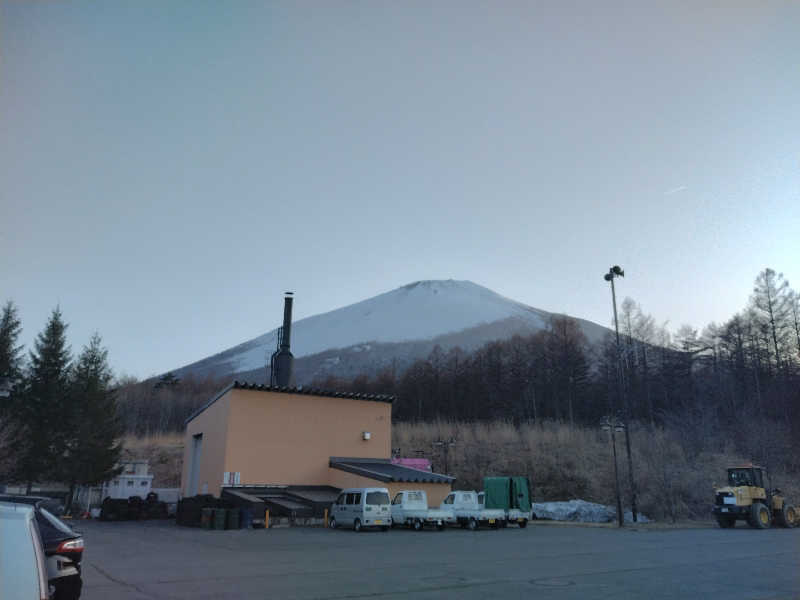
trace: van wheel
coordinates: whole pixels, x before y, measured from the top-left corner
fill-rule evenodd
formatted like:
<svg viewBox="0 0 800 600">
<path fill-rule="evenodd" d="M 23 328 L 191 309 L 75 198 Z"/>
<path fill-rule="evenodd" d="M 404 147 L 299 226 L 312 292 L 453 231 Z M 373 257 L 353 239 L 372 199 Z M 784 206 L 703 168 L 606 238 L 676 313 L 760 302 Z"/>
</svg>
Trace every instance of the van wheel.
<svg viewBox="0 0 800 600">
<path fill-rule="evenodd" d="M 414 530 L 415 531 L 419 531 L 423 529 L 423 525 L 421 521 L 419 519 L 415 519 L 413 522 L 412 526 Z"/>
<path fill-rule="evenodd" d="M 357 532 L 361 532 L 362 530 L 362 525 L 360 519 L 355 519 L 354 524 L 354 531 Z"/>
<path fill-rule="evenodd" d="M 478 525 L 476 520 L 474 518 L 470 518 L 470 519 L 467 524 L 467 528 L 472 531 L 476 530 Z"/>
<path fill-rule="evenodd" d="M 519 528 L 523 529 L 526 528 L 528 522 L 526 519 L 522 519 L 524 520 L 518 522 Z"/>
<path fill-rule="evenodd" d="M 335 518 L 333 517 L 332 516 L 329 520 L 329 528 L 334 529 L 337 527 L 337 523 Z"/>
</svg>

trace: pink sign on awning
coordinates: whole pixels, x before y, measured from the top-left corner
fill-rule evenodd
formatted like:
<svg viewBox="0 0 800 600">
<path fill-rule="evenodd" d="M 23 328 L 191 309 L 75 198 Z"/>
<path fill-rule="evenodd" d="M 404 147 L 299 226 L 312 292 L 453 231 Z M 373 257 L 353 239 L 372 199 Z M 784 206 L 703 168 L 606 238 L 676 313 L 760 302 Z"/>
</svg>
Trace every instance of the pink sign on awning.
<svg viewBox="0 0 800 600">
<path fill-rule="evenodd" d="M 422 458 L 392 458 L 391 462 L 398 465 L 416 469 L 429 472 L 432 471 L 430 460 Z"/>
</svg>

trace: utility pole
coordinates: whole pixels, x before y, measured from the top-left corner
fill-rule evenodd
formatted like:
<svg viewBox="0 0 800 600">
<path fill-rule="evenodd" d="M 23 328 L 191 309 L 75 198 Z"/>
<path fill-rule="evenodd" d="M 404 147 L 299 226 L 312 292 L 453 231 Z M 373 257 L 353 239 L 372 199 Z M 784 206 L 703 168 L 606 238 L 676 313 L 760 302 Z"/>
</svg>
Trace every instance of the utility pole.
<svg viewBox="0 0 800 600">
<path fill-rule="evenodd" d="M 452 437 L 447 440 L 439 439 L 432 442 L 432 446 L 440 448 L 443 448 L 444 456 L 444 474 L 447 474 L 448 470 L 448 456 L 449 448 L 456 445 L 456 440 Z"/>
<path fill-rule="evenodd" d="M 625 413 L 625 423 L 624 427 L 627 459 L 628 465 L 629 482 L 631 493 L 631 505 L 633 521 L 638 522 L 636 490 L 634 476 L 630 440 L 630 424 L 631 416 L 624 388 L 622 369 L 621 349 L 618 325 L 618 320 L 614 280 L 617 277 L 624 277 L 624 271 L 619 266 L 615 265 L 609 269 L 608 273 L 604 275 L 604 279 L 611 284 L 613 310 L 616 340 L 618 397 Z"/>
<path fill-rule="evenodd" d="M 618 526 L 623 528 L 624 524 L 624 519 L 621 501 L 621 495 L 618 471 L 618 464 L 616 448 L 615 433 L 619 426 L 615 416 L 606 416 L 601 422 L 601 428 L 606 431 L 610 431 L 611 435 L 612 451 L 613 455 L 614 467 L 615 495 L 617 512 Z"/>
</svg>

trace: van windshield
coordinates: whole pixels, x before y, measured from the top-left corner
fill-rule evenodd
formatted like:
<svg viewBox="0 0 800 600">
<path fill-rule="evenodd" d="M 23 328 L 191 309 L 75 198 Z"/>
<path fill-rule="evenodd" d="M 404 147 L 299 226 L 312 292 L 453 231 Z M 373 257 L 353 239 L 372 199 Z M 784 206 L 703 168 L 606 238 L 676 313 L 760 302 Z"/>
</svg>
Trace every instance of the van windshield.
<svg viewBox="0 0 800 600">
<path fill-rule="evenodd" d="M 366 496 L 366 504 L 375 506 L 380 505 L 385 505 L 390 503 L 388 493 L 384 492 L 379 492 L 368 492 Z"/>
</svg>

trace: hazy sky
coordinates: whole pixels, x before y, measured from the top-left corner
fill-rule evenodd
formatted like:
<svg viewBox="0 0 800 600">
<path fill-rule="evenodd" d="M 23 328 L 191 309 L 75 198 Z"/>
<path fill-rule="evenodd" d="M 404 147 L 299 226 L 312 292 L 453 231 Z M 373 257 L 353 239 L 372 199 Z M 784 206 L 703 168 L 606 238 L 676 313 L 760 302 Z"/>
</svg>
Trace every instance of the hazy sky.
<svg viewBox="0 0 800 600">
<path fill-rule="evenodd" d="M 68 323 L 73 350 L 79 350 L 95 329 L 105 338 L 114 370 L 145 377 L 204 357 L 280 325 L 283 290 L 296 291 L 296 319 L 333 309 L 419 279 L 466 278 L 530 305 L 609 324 L 611 299 L 602 275 L 615 262 L 627 271 L 618 288 L 661 320 L 698 326 L 725 320 L 745 305 L 758 271 L 771 265 L 800 289 L 800 10 L 798 2 L 479 2 L 177 2 L 35 2 L 0 2 L 0 299 L 18 303 L 28 346 L 58 303 Z"/>
</svg>

